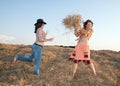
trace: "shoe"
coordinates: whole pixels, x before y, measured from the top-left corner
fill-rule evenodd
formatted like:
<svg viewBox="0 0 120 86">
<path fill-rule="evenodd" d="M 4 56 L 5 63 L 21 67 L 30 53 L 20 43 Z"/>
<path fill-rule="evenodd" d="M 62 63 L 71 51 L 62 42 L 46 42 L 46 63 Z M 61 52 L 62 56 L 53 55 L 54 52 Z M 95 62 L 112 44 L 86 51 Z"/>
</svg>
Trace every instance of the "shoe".
<svg viewBox="0 0 120 86">
<path fill-rule="evenodd" d="M 17 54 L 14 58 L 13 63 L 15 64 L 17 60 Z"/>
<path fill-rule="evenodd" d="M 35 80 L 36 79 L 40 79 L 40 75 L 34 75 Z"/>
</svg>

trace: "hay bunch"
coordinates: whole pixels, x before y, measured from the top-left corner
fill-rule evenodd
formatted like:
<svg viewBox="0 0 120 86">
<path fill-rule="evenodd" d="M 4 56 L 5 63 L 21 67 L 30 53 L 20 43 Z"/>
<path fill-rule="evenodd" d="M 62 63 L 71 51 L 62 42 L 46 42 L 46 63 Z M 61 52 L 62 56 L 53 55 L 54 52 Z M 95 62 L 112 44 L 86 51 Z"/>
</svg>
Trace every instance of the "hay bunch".
<svg viewBox="0 0 120 86">
<path fill-rule="evenodd" d="M 80 33 L 80 31 L 82 28 L 80 24 L 82 21 L 82 17 L 78 14 L 72 14 L 74 15 L 69 15 L 65 18 L 63 19 L 63 23 L 65 27 L 71 30 L 74 30 L 74 33 L 76 37 L 78 37 Z"/>
<path fill-rule="evenodd" d="M 82 17 L 78 14 L 72 14 L 74 15 L 69 15 L 65 18 L 63 19 L 63 23 L 66 28 L 71 29 L 76 29 L 81 28 L 80 24 L 82 20 Z"/>
</svg>

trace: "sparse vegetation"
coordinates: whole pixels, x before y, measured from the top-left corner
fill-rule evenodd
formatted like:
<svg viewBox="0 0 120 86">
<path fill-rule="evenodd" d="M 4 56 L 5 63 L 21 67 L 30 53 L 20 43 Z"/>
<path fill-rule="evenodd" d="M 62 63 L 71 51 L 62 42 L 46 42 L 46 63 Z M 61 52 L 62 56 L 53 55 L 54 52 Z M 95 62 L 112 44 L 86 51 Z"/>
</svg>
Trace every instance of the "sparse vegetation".
<svg viewBox="0 0 120 86">
<path fill-rule="evenodd" d="M 91 72 L 83 62 L 79 63 L 79 66 L 76 74 L 74 78 L 72 79 L 71 80 L 72 73 L 71 75 L 71 70 L 72 62 L 68 61 L 68 58 L 70 54 L 74 48 L 69 46 L 70 47 L 58 46 L 47 46 L 43 47 L 43 53 L 40 71 L 41 74 L 39 78 L 35 77 L 33 74 L 33 62 L 29 62 L 17 61 L 17 63 L 15 66 L 12 62 L 14 54 L 21 53 L 28 55 L 30 55 L 31 51 L 31 45 L 18 45 L 4 44 L 0 44 L 0 86 L 119 86 L 120 84 L 120 52 L 113 51 L 109 50 L 98 50 L 100 51 L 91 50 L 91 58 L 95 66 L 97 73 L 97 75 L 95 76 L 91 75 Z"/>
</svg>

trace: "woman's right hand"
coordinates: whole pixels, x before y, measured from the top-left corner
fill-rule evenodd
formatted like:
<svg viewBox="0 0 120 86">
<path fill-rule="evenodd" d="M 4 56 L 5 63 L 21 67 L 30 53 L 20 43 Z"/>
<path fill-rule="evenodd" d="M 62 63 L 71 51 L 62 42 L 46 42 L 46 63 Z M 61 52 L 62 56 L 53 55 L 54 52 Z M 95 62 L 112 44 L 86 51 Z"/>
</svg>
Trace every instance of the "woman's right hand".
<svg viewBox="0 0 120 86">
<path fill-rule="evenodd" d="M 81 34 L 85 35 L 87 32 L 86 30 L 82 29 L 81 32 Z"/>
<path fill-rule="evenodd" d="M 45 33 L 46 37 L 48 35 L 48 31 L 46 31 Z"/>
<path fill-rule="evenodd" d="M 53 39 L 55 38 L 51 38 L 47 40 L 52 41 L 55 40 Z"/>
</svg>

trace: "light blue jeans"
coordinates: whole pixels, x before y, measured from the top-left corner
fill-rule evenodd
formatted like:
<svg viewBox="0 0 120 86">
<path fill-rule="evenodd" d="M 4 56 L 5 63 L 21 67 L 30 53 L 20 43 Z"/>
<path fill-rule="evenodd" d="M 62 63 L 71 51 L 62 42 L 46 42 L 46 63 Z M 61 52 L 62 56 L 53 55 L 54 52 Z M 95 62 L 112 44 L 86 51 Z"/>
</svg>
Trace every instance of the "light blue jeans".
<svg viewBox="0 0 120 86">
<path fill-rule="evenodd" d="M 21 54 L 17 54 L 17 59 L 16 57 L 17 60 L 28 61 L 32 62 L 32 61 L 34 57 L 34 75 L 39 75 L 39 71 L 40 65 L 42 54 L 42 46 L 38 45 L 34 43 L 32 46 L 32 52 L 30 56 Z"/>
</svg>

